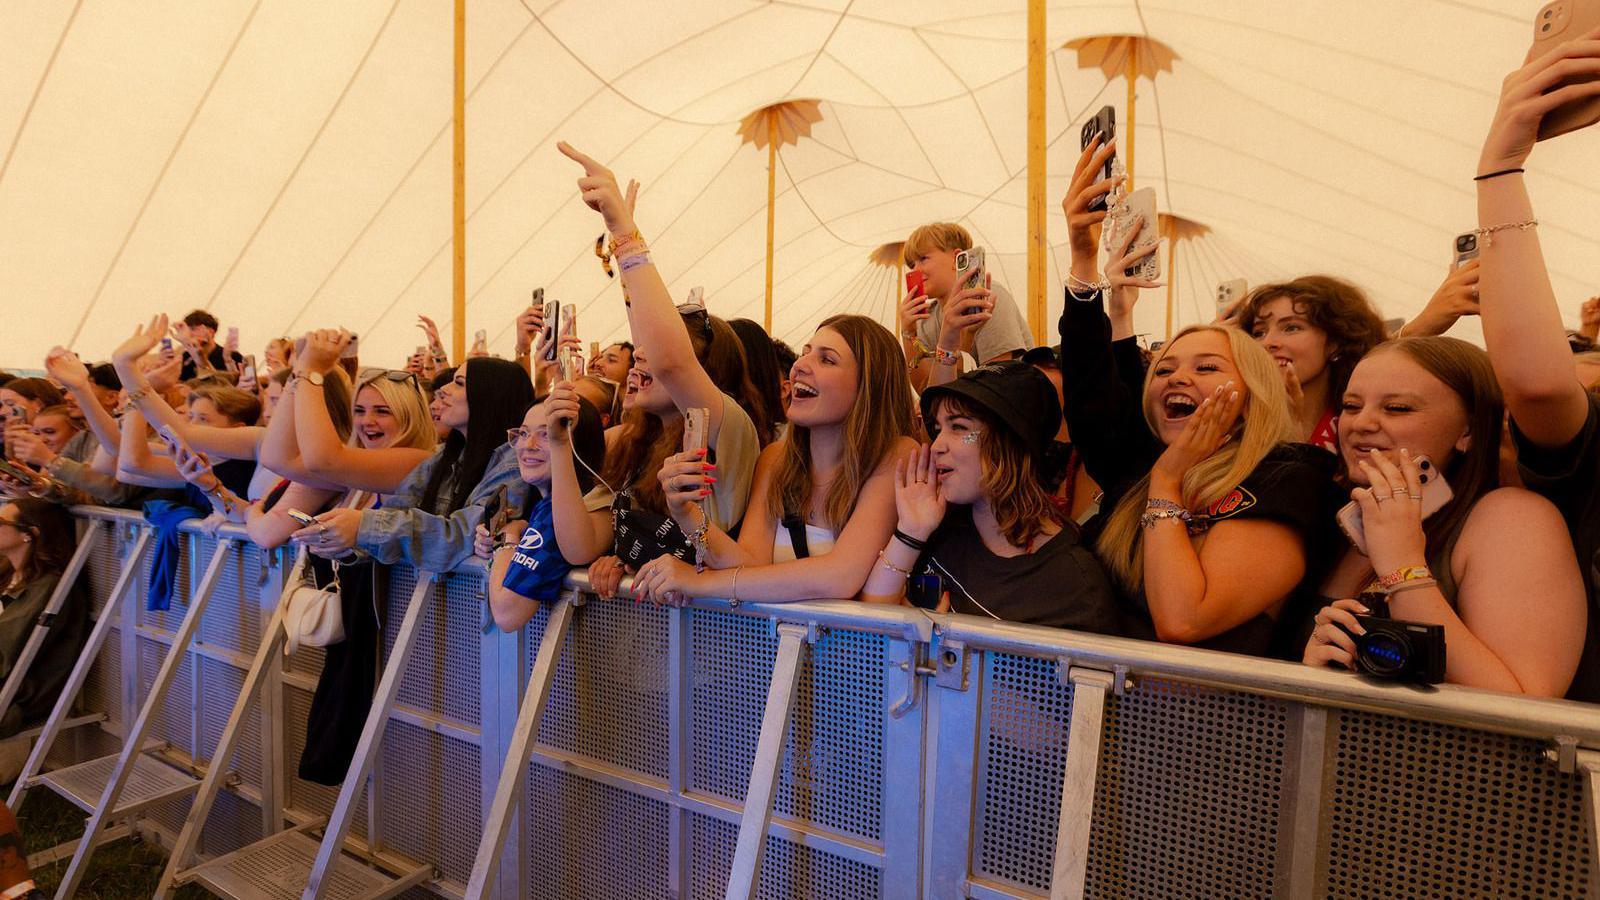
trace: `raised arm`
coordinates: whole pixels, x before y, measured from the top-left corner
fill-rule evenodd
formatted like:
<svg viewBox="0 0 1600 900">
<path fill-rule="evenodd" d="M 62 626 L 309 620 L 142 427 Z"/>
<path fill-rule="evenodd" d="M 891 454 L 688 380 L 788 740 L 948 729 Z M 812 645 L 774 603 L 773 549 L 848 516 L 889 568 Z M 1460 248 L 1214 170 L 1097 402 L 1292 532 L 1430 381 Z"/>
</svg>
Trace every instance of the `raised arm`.
<svg viewBox="0 0 1600 900">
<path fill-rule="evenodd" d="M 57 346 L 51 350 L 44 363 L 47 375 L 67 388 L 77 400 L 89 427 L 102 447 L 116 448 L 120 441 L 120 431 L 116 419 L 102 407 L 92 388 L 87 367 L 70 351 L 63 347 Z"/>
<path fill-rule="evenodd" d="M 632 211 L 638 191 L 637 182 L 630 182 L 625 199 L 611 170 L 563 142 L 557 145 L 563 154 L 584 166 L 585 174 L 577 183 L 584 202 L 602 215 L 612 238 L 613 250 L 625 293 L 629 298 L 629 323 L 634 342 L 647 349 L 652 376 L 661 381 L 679 410 L 698 407 L 709 409 L 708 436 L 713 441 L 721 426 L 723 406 L 719 390 L 697 359 L 686 328 L 637 228 Z"/>
<path fill-rule="evenodd" d="M 117 461 L 117 478 L 121 481 L 147 487 L 181 487 L 186 483 L 170 458 L 155 456 L 148 445 L 146 422 L 137 409 L 130 409 L 123 415 L 121 422 L 120 450 Z"/>
<path fill-rule="evenodd" d="M 1583 388 L 1575 376 L 1565 329 L 1543 258 L 1534 213 L 1521 170 L 1536 141 L 1539 123 L 1548 112 L 1573 99 L 1600 96 L 1600 79 L 1556 87 L 1569 78 L 1600 77 L 1600 29 L 1565 43 L 1506 77 L 1500 103 L 1481 152 L 1477 182 L 1480 246 L 1479 288 L 1484 339 L 1512 417 L 1521 433 L 1535 445 L 1551 448 L 1564 446 L 1580 433 L 1590 408 Z"/>
<path fill-rule="evenodd" d="M 350 447 L 340 440 L 327 411 L 323 385 L 302 378 L 295 392 L 303 394 L 293 410 L 294 435 L 305 467 L 320 480 L 356 489 L 384 493 L 392 492 L 419 465 L 428 457 L 430 451 L 407 447 L 369 448 Z M 325 376 L 337 366 L 341 354 L 350 341 L 349 332 L 339 329 L 315 331 L 309 334 L 298 365 L 308 372 Z"/>
<path fill-rule="evenodd" d="M 570 423 L 576 421 L 580 400 L 570 382 L 558 382 L 552 389 L 546 403 L 549 438 L 551 442 L 550 462 L 553 517 L 557 542 L 563 556 L 570 565 L 585 566 L 610 550 L 613 538 L 610 510 L 588 511 L 578 479 L 571 441 Z"/>
</svg>

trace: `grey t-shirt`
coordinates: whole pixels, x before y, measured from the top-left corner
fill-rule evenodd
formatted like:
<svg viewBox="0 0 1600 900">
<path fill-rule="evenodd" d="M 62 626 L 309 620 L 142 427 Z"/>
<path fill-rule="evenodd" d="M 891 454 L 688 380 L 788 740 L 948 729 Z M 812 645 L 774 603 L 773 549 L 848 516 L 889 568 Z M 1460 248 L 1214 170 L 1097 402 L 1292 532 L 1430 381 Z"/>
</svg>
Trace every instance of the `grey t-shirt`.
<svg viewBox="0 0 1600 900">
<path fill-rule="evenodd" d="M 1014 351 L 1025 351 L 1033 346 L 1033 340 L 1025 319 L 1008 290 L 1002 284 L 992 284 L 991 289 L 995 305 L 992 318 L 976 332 L 972 354 L 980 364 L 1009 355 Z M 942 301 L 934 300 L 929 303 L 930 316 L 918 323 L 918 335 L 927 347 L 935 346 L 942 328 L 942 319 L 939 305 Z"/>
</svg>

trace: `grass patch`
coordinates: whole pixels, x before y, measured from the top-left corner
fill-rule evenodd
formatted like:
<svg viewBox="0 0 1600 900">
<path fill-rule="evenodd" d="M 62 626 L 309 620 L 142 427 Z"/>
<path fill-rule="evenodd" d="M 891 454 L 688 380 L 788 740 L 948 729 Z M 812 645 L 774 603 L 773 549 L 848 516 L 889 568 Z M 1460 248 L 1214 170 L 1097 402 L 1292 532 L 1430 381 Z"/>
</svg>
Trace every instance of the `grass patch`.
<svg viewBox="0 0 1600 900">
<path fill-rule="evenodd" d="M 93 854 L 75 896 L 79 900 L 118 900 L 150 897 L 155 890 L 167 860 L 166 851 L 135 836 L 111 842 L 102 842 Z M 80 837 L 87 817 L 81 810 L 46 787 L 29 790 L 22 810 L 18 814 L 27 853 L 32 854 Z M 34 871 L 35 882 L 46 895 L 53 895 L 71 860 L 64 859 Z M 212 894 L 194 885 L 187 885 L 175 892 L 177 898 L 209 898 Z"/>
</svg>

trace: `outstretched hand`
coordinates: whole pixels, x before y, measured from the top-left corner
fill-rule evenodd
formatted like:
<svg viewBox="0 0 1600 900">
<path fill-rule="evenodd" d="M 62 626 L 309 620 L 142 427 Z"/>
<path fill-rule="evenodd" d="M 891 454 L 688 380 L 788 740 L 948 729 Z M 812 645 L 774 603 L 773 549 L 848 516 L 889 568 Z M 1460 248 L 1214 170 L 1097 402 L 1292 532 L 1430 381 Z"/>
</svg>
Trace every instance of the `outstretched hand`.
<svg viewBox="0 0 1600 900">
<path fill-rule="evenodd" d="M 112 359 L 114 363 L 128 364 L 150 353 L 169 329 L 168 318 L 165 313 L 152 317 L 148 325 L 136 327 L 132 335 L 122 342 L 112 353 Z"/>
<path fill-rule="evenodd" d="M 602 214 L 608 231 L 614 235 L 628 235 L 635 230 L 633 215 L 639 188 L 638 181 L 630 181 L 625 194 L 619 187 L 615 176 L 610 169 L 563 141 L 556 145 L 561 153 L 584 167 L 585 175 L 577 180 L 579 192 L 585 204 Z"/>
</svg>

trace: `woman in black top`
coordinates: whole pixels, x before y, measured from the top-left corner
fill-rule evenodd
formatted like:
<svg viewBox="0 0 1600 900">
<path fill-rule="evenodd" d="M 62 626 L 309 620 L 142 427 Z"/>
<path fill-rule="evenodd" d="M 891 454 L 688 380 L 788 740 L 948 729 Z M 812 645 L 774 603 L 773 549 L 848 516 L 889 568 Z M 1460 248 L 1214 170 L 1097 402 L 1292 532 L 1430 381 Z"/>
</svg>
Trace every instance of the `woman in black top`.
<svg viewBox="0 0 1600 900">
<path fill-rule="evenodd" d="M 0 682 L 6 679 L 56 588 L 76 544 L 72 519 L 64 508 L 43 500 L 25 497 L 0 504 Z M 38 720 L 50 711 L 75 662 L 86 636 L 88 607 L 85 598 L 75 589 L 51 624 L 49 634 L 34 661 L 11 708 L 0 722 L 0 735 L 14 735 L 26 722 Z"/>
<path fill-rule="evenodd" d="M 1254 654 L 1268 653 L 1285 600 L 1308 572 L 1308 538 L 1322 522 L 1332 461 L 1327 454 L 1293 443 L 1297 432 L 1282 377 L 1269 355 L 1245 333 L 1229 328 L 1194 325 L 1164 344 L 1146 374 L 1132 331 L 1131 307 L 1138 288 L 1155 285 L 1125 276 L 1126 269 L 1156 249 L 1128 250 L 1144 223 L 1135 220 L 1122 230 L 1106 267 L 1114 281 L 1101 284 L 1090 227 L 1106 219 L 1106 212 L 1089 212 L 1090 201 L 1111 191 L 1116 179 L 1094 180 L 1113 148 L 1094 142 L 1081 155 L 1065 205 L 1073 264 L 1061 323 L 1064 412 L 1086 468 L 1104 492 L 1100 513 L 1089 525 L 1099 555 L 1123 596 L 1128 629 L 1167 641 Z"/>
<path fill-rule="evenodd" d="M 923 420 L 933 425 L 933 444 L 913 450 L 896 465 L 897 526 L 867 581 L 862 597 L 875 602 L 904 602 L 909 572 L 915 575 L 909 593 L 913 603 L 966 614 L 1101 633 L 1119 633 L 1116 600 L 1103 570 L 1052 500 L 1039 467 L 1060 423 L 1054 388 L 1043 374 L 1025 362 L 1007 362 L 984 366 L 922 394 Z"/>
</svg>

